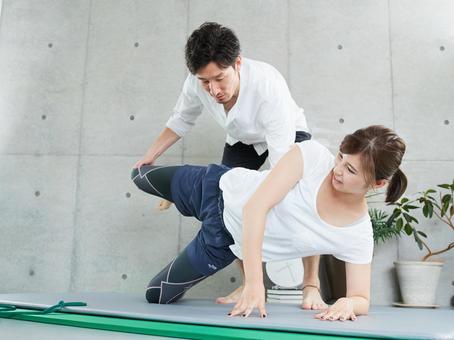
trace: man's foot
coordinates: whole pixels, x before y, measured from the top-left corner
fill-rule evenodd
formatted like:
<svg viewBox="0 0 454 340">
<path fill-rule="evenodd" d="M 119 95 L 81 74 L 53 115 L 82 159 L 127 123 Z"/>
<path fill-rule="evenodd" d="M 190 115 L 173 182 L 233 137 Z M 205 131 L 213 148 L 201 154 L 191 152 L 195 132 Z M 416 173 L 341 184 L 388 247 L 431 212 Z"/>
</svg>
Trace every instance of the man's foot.
<svg viewBox="0 0 454 340">
<path fill-rule="evenodd" d="M 241 294 L 243 290 L 243 286 L 241 286 L 239 287 L 227 296 L 223 297 L 219 297 L 216 299 L 216 303 L 221 304 L 226 304 L 235 303 L 239 301 Z"/>
<path fill-rule="evenodd" d="M 169 209 L 169 208 L 172 204 L 172 202 L 165 200 L 161 200 L 158 207 L 159 210 L 162 211 Z"/>
<path fill-rule="evenodd" d="M 301 308 L 309 310 L 311 309 L 314 310 L 319 310 L 327 308 L 328 306 L 323 300 L 318 289 L 316 287 L 310 286 L 306 286 L 303 290 L 303 301 L 301 307 Z"/>
</svg>

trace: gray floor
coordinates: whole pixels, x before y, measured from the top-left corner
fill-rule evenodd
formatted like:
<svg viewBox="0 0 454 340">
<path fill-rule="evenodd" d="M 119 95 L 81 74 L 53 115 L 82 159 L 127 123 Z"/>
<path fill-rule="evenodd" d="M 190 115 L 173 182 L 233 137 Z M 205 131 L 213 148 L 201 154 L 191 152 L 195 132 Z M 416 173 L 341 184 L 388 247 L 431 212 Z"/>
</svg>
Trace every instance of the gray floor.
<svg viewBox="0 0 454 340">
<path fill-rule="evenodd" d="M 217 305 L 207 300 L 183 299 L 175 304 L 165 305 L 148 304 L 142 295 L 136 295 L 113 293 L 31 293 L 27 294 L 0 294 L 0 303 L 7 303 L 30 308 L 42 308 L 51 306 L 61 300 L 66 302 L 77 301 L 87 302 L 87 307 L 70 307 L 72 312 L 124 317 L 141 319 L 224 326 L 243 328 L 265 329 L 322 334 L 353 336 L 397 337 L 403 339 L 454 339 L 454 310 L 446 308 L 432 309 L 413 309 L 377 306 L 372 306 L 368 315 L 359 317 L 357 321 L 339 322 L 320 321 L 314 318 L 315 312 L 302 310 L 297 305 L 267 304 L 268 317 L 263 319 L 257 317 L 243 318 L 239 317 L 231 318 L 226 316 L 232 307 L 228 305 Z"/>
</svg>

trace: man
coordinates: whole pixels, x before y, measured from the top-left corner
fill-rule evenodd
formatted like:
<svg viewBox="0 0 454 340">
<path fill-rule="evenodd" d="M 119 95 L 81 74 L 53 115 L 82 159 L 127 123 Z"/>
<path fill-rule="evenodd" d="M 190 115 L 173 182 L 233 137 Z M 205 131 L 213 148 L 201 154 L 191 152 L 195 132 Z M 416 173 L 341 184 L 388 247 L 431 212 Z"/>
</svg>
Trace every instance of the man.
<svg viewBox="0 0 454 340">
<path fill-rule="evenodd" d="M 219 124 L 226 130 L 227 136 L 221 163 L 231 167 L 243 167 L 251 169 L 259 169 L 268 157 L 271 166 L 275 165 L 282 155 L 286 153 L 293 144 L 311 138 L 308 132 L 305 116 L 292 98 L 285 80 L 275 68 L 265 63 L 245 58 L 240 55 L 240 44 L 233 31 L 216 23 L 206 22 L 194 31 L 188 39 L 185 50 L 186 63 L 190 73 L 185 81 L 173 113 L 159 137 L 151 146 L 143 157 L 133 167 L 138 168 L 145 164 L 153 164 L 159 156 L 183 136 L 187 134 L 204 108 L 208 111 Z M 320 297 L 318 271 L 319 256 L 302 259 L 305 267 L 303 302 L 303 308 L 321 309 L 327 306 Z M 218 298 L 217 303 L 232 303 L 238 300 L 242 290 L 242 286 L 226 297 Z M 170 205 L 164 200 L 161 204 L 161 209 L 165 209 Z M 240 266 L 244 279 L 244 274 L 241 264 Z"/>
</svg>

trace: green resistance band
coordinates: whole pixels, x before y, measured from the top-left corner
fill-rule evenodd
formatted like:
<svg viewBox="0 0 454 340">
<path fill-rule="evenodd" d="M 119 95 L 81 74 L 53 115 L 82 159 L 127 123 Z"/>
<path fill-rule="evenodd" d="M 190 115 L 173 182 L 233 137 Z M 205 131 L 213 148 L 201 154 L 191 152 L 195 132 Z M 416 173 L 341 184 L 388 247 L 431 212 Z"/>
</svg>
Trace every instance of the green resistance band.
<svg viewBox="0 0 454 340">
<path fill-rule="evenodd" d="M 61 311 L 64 307 L 78 306 L 76 307 L 84 306 L 88 305 L 84 302 L 65 302 L 62 300 L 56 304 L 44 310 L 36 311 L 16 311 L 17 307 L 13 305 L 5 304 L 0 304 L 0 316 L 5 318 L 17 315 L 24 315 L 49 314 L 55 312 Z"/>
</svg>

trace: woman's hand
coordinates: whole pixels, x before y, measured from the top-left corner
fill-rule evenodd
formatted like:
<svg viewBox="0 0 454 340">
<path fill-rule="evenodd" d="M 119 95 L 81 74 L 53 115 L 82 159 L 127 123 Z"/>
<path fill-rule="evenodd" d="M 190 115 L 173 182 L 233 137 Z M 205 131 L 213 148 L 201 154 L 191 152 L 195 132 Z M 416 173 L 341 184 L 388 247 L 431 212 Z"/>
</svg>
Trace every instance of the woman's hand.
<svg viewBox="0 0 454 340">
<path fill-rule="evenodd" d="M 251 285 L 246 284 L 243 289 L 241 296 L 239 300 L 235 305 L 231 312 L 227 315 L 232 316 L 241 315 L 247 317 L 252 313 L 255 308 L 259 308 L 260 317 L 266 317 L 265 302 L 265 290 L 263 284 Z"/>
<path fill-rule="evenodd" d="M 338 320 L 342 321 L 349 320 L 355 321 L 357 317 L 354 312 L 353 305 L 353 301 L 348 298 L 340 298 L 331 306 L 326 309 L 320 313 L 315 315 L 315 317 L 321 320 L 327 320 L 331 321 Z"/>
</svg>

